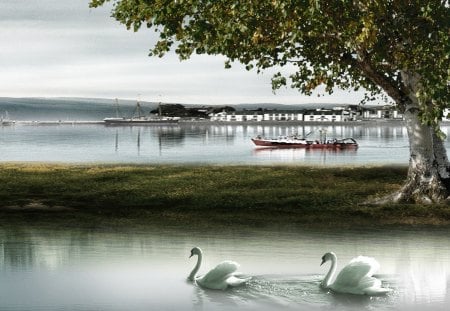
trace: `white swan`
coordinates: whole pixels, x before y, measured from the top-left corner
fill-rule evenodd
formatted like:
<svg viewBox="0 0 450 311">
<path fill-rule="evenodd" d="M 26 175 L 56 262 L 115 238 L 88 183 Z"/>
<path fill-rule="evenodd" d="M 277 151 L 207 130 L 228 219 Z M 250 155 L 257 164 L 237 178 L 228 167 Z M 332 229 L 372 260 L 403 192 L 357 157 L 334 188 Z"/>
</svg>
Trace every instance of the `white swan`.
<svg viewBox="0 0 450 311">
<path fill-rule="evenodd" d="M 374 258 L 362 256 L 354 257 L 339 273 L 333 283 L 331 281 L 336 271 L 337 261 L 336 255 L 332 252 L 329 252 L 324 254 L 321 265 L 328 261 L 331 261 L 331 266 L 329 271 L 324 279 L 321 283 L 321 287 L 333 290 L 333 291 L 341 293 L 346 293 L 364 295 L 377 295 L 384 294 L 391 291 L 390 289 L 381 287 L 381 281 L 378 279 L 373 277 L 373 274 L 379 269 L 380 265 Z"/>
<path fill-rule="evenodd" d="M 202 261 L 202 250 L 198 247 L 194 247 L 191 251 L 190 259 L 194 254 L 198 256 L 197 262 L 194 268 L 190 274 L 188 280 L 195 282 L 201 286 L 206 288 L 213 289 L 225 289 L 229 286 L 237 286 L 244 283 L 251 278 L 239 278 L 236 271 L 239 267 L 238 263 L 231 261 L 224 261 L 218 264 L 215 268 L 211 270 L 206 274 L 202 276 L 195 276 L 200 268 Z"/>
</svg>

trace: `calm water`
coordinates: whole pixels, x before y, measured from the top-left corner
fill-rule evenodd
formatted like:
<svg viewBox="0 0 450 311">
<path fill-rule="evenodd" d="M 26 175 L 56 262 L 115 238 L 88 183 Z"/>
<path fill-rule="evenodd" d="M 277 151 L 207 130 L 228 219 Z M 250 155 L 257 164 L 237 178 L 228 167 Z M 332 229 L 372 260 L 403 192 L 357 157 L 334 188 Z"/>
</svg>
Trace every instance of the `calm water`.
<svg viewBox="0 0 450 311">
<path fill-rule="evenodd" d="M 140 126 L 126 127 L 107 127 L 103 125 L 54 125 L 48 126 L 16 125 L 0 127 L 0 162 L 11 161 L 39 161 L 81 163 L 98 162 L 121 163 L 151 163 L 240 164 L 321 164 L 329 165 L 352 164 L 407 164 L 409 157 L 408 143 L 406 131 L 401 125 L 359 126 L 291 126 L 191 125 L 186 125 L 159 127 Z M 331 150 L 277 149 L 256 149 L 250 139 L 258 134 L 273 137 L 295 133 L 305 135 L 312 132 L 308 137 L 312 139 L 319 138 L 319 129 L 326 129 L 328 138 L 354 137 L 361 145 L 358 150 L 336 152 Z M 450 135 L 450 126 L 443 126 L 443 132 Z M 446 145 L 450 148 L 450 138 L 447 138 Z"/>
<path fill-rule="evenodd" d="M 402 230 L 379 231 L 375 230 L 321 231 L 294 229 L 264 229 L 244 228 L 224 229 L 219 232 L 207 232 L 190 227 L 139 231 L 110 232 L 90 230 L 56 230 L 22 227 L 3 226 L 0 231 L 0 310 L 231 310 L 237 309 L 260 310 L 447 310 L 450 303 L 450 245 L 448 241 L 450 229 L 412 231 Z M 363 254 L 376 257 L 381 265 L 378 277 L 394 291 L 386 296 L 373 298 L 329 293 L 319 288 L 319 283 L 330 266 L 319 266 L 323 252 L 334 250 L 338 256 L 338 269 L 356 255 Z M 247 285 L 224 291 L 206 290 L 187 282 L 186 278 L 195 263 L 195 258 L 188 259 L 190 249 L 195 245 L 202 246 L 204 253 L 203 273 L 223 259 L 232 259 L 240 263 L 242 272 L 253 277 Z"/>
<path fill-rule="evenodd" d="M 69 228 L 56 229 L 11 225 L 4 219 L 0 224 L 0 310 L 16 311 L 91 310 L 113 311 L 126 310 L 351 310 L 447 310 L 450 303 L 450 228 L 410 230 L 376 230 L 372 229 L 324 231 L 298 228 L 261 228 L 241 227 L 201 230 L 189 224 L 183 227 L 109 231 Z M 0 127 L 0 162 L 15 161 L 43 161 L 77 163 L 105 162 L 116 163 L 297 164 L 406 164 L 408 160 L 408 145 L 406 131 L 402 126 L 327 126 L 328 137 L 354 137 L 360 144 L 360 149 L 350 152 L 310 151 L 297 149 L 287 150 L 256 150 L 249 138 L 258 134 L 269 136 L 286 135 L 295 132 L 317 138 L 322 127 L 301 126 L 190 126 L 160 127 L 107 127 L 100 125 L 66 126 L 31 126 L 17 125 Z M 394 291 L 386 296 L 373 298 L 334 294 L 320 289 L 319 285 L 329 266 L 319 266 L 322 254 L 333 250 L 338 256 L 338 270 L 355 255 L 374 256 L 382 264 L 378 277 Z M 194 258 L 188 259 L 190 249 L 196 245 L 202 247 L 205 255 L 201 273 L 223 260 L 231 259 L 240 263 L 242 272 L 253 277 L 247 285 L 225 291 L 205 290 L 185 281 L 195 262 Z M 444 132 L 450 134 L 449 127 L 443 127 Z"/>
</svg>

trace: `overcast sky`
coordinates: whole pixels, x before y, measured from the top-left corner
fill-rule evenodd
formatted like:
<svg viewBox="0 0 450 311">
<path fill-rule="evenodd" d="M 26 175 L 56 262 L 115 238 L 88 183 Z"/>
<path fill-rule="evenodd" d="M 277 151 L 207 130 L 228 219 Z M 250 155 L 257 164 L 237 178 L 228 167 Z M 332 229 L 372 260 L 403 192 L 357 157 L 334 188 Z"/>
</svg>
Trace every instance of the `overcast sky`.
<svg viewBox="0 0 450 311">
<path fill-rule="evenodd" d="M 135 34 L 110 17 L 111 7 L 89 9 L 87 0 L 0 0 L 0 97 L 71 97 L 120 98 L 135 99 L 139 96 L 143 100 L 209 105 L 231 105 L 241 103 L 267 103 L 296 104 L 317 102 L 338 103 L 358 103 L 363 96 L 359 93 L 350 93 L 346 91 L 337 91 L 333 96 L 304 96 L 289 88 L 272 93 L 270 84 L 271 72 L 258 75 L 255 71 L 248 72 L 240 65 L 236 65 L 231 69 L 224 69 L 224 58 L 220 56 L 196 56 L 189 60 L 180 62 L 177 56 L 171 53 L 161 59 L 148 57 L 148 52 L 154 41 L 153 31 L 145 30 Z"/>
</svg>

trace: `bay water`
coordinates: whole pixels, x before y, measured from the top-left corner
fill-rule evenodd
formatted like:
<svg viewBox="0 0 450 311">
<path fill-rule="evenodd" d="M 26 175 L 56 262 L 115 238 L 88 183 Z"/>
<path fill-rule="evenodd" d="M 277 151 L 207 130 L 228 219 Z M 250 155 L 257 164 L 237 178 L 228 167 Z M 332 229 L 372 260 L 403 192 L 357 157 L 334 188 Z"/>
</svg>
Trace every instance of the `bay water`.
<svg viewBox="0 0 450 311">
<path fill-rule="evenodd" d="M 0 127 L 0 162 L 51 162 L 74 163 L 129 163 L 152 164 L 189 164 L 258 165 L 291 164 L 338 165 L 407 164 L 409 159 L 409 147 L 406 129 L 399 123 L 390 124 L 380 122 L 380 124 L 322 125 L 220 125 L 182 124 L 174 126 L 131 126 L 109 127 L 101 124 L 87 125 L 17 125 Z M 329 138 L 338 138 L 352 137 L 357 140 L 360 146 L 357 150 L 342 150 L 268 149 L 255 148 L 250 139 L 257 135 L 275 137 L 296 134 L 318 140 L 321 131 Z M 446 125 L 441 128 L 446 135 L 450 132 L 450 126 Z M 445 146 L 450 149 L 450 141 L 447 135 Z"/>
</svg>

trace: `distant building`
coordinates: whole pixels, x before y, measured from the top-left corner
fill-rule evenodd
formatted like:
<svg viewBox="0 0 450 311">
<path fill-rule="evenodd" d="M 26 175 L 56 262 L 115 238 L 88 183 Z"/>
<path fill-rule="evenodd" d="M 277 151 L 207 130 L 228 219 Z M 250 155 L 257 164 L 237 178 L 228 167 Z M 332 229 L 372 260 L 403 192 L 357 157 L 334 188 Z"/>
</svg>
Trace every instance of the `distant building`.
<svg viewBox="0 0 450 311">
<path fill-rule="evenodd" d="M 290 110 L 288 111 L 268 111 L 264 113 L 263 118 L 264 121 L 303 121 L 303 113 L 299 111 L 296 111 Z"/>
<path fill-rule="evenodd" d="M 357 120 L 357 111 L 353 107 L 347 106 L 349 107 L 334 107 L 330 109 L 326 109 L 322 108 L 313 110 L 307 110 L 304 114 L 303 121 L 308 122 L 344 122 L 353 121 Z"/>
<path fill-rule="evenodd" d="M 443 121 L 447 122 L 450 121 L 450 108 L 445 108 L 443 112 L 442 122 Z"/>
<path fill-rule="evenodd" d="M 216 113 L 212 113 L 209 115 L 211 121 L 223 121 L 230 122 L 235 121 L 233 122 L 255 121 L 263 121 L 264 117 L 262 113 L 246 111 L 236 112 L 230 112 L 228 113 L 224 111 Z"/>
<path fill-rule="evenodd" d="M 315 122 L 343 122 L 363 120 L 403 120 L 403 115 L 396 110 L 393 106 L 383 106 L 367 107 L 359 105 L 348 105 L 344 106 L 337 106 L 330 108 L 307 109 L 295 110 L 268 110 L 264 109 L 250 110 L 210 113 L 209 116 L 211 121 L 241 122 L 252 121 L 260 122 L 269 121 L 292 121 Z M 449 113 L 446 115 L 450 118 Z"/>
<path fill-rule="evenodd" d="M 385 119 L 394 120 L 403 120 L 403 114 L 401 114 L 395 107 L 388 105 L 384 105 L 386 106 L 374 107 L 363 107 L 362 110 L 362 119 L 369 120 L 387 120 Z"/>
</svg>

